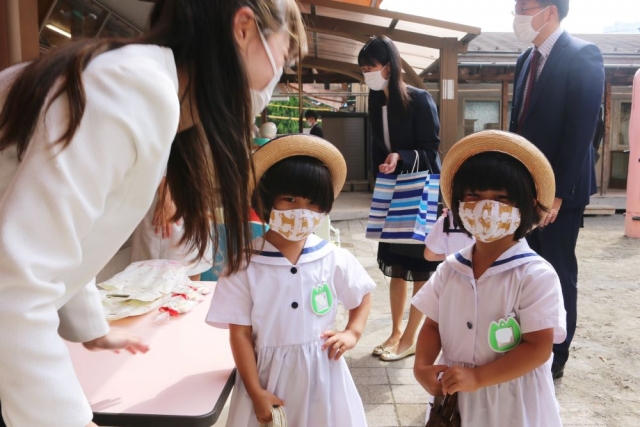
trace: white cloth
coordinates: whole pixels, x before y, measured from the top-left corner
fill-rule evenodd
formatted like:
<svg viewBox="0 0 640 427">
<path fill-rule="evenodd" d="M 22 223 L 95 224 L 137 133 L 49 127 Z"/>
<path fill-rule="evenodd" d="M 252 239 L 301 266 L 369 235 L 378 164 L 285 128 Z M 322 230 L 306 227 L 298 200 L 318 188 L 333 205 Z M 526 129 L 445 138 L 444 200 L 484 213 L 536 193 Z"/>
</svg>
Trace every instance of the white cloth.
<svg viewBox="0 0 640 427">
<path fill-rule="evenodd" d="M 389 131 L 388 118 L 388 109 L 386 105 L 382 106 L 383 128 L 383 138 L 385 146 L 390 153 L 392 151 L 391 146 Z"/>
<path fill-rule="evenodd" d="M 441 215 L 431 229 L 428 234 L 425 240 L 425 244 L 428 249 L 437 254 L 443 254 L 447 256 L 457 252 L 474 243 L 475 239 L 467 234 L 462 228 L 454 228 L 453 216 L 449 211 L 448 215 Z M 444 225 L 447 220 L 449 221 L 449 233 L 444 233 Z"/>
<path fill-rule="evenodd" d="M 513 313 L 524 334 L 550 328 L 554 329 L 554 343 L 561 343 L 566 335 L 566 321 L 561 289 L 558 277 L 551 265 L 532 251 L 524 239 L 500 256 L 488 270 L 476 281 L 473 276 L 471 258 L 473 246 L 468 247 L 446 259 L 427 283 L 412 299 L 412 304 L 427 316 L 438 323 L 442 347 L 442 355 L 438 363 L 449 366 L 458 365 L 472 367 L 485 365 L 498 359 L 505 353 L 494 352 L 490 347 L 488 337 L 491 322 L 506 318 Z M 507 382 L 479 389 L 475 392 L 459 392 L 458 403 L 463 426 L 522 427 L 550 427 L 561 426 L 558 404 L 555 397 L 551 369 L 552 355 L 547 362 L 523 376 Z"/>
<path fill-rule="evenodd" d="M 5 422 L 12 427 L 85 427 L 92 418 L 92 413 L 75 374 L 67 348 L 57 330 L 84 341 L 105 335 L 108 329 L 96 290 L 89 283 L 129 237 L 148 209 L 162 176 L 179 120 L 178 80 L 174 59 L 171 50 L 149 45 L 132 45 L 98 55 L 83 72 L 86 101 L 85 113 L 75 135 L 66 149 L 55 143 L 68 124 L 68 101 L 65 95 L 58 97 L 38 123 L 28 149 L 21 162 L 17 162 L 15 146 L 0 152 L 0 397 Z M 4 105 L 8 84 L 7 73 L 0 75 L 0 105 Z"/>
<path fill-rule="evenodd" d="M 252 326 L 259 378 L 262 387 L 284 400 L 288 425 L 311 427 L 361 427 L 367 425 L 363 405 L 344 358 L 334 361 L 328 359 L 327 352 L 320 349 L 324 341 L 320 337 L 323 332 L 334 328 L 338 299 L 347 310 L 357 308 L 365 297 L 376 285 L 353 255 L 311 234 L 306 240 L 303 252 L 295 267 L 274 247 L 260 238 L 254 241 L 255 252 L 248 267 L 229 277 L 221 277 L 218 281 L 206 322 L 217 327 L 227 327 L 232 324 Z M 227 426 L 240 427 L 258 426 L 252 403 L 238 374 L 231 403 Z M 320 316 L 312 310 L 312 289 L 325 281 L 329 285 L 334 300 L 329 312 Z"/>
<path fill-rule="evenodd" d="M 131 239 L 131 248 L 130 263 L 146 260 L 161 259 L 179 261 L 191 266 L 187 272 L 189 276 L 199 275 L 213 267 L 213 257 L 211 240 L 210 240 L 203 258 L 198 261 L 195 260 L 198 254 L 198 249 L 189 250 L 188 245 L 181 244 L 180 240 L 184 234 L 183 222 L 171 224 L 172 235 L 168 238 L 162 238 L 162 235 L 155 232 L 155 226 L 152 224 L 158 200 L 157 193 L 152 204 L 146 215 L 136 228 Z"/>
</svg>

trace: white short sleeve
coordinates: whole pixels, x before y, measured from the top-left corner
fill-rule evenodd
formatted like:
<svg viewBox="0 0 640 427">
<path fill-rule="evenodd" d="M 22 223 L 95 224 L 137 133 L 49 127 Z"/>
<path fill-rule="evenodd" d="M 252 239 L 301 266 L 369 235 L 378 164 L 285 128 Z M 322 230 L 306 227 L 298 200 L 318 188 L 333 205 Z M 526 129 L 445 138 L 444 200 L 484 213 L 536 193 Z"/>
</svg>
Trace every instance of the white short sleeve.
<svg viewBox="0 0 640 427">
<path fill-rule="evenodd" d="M 554 328 L 554 343 L 562 343 L 566 337 L 566 315 L 559 278 L 551 266 L 543 261 L 530 264 L 524 277 L 519 305 L 519 315 L 521 328 L 523 333 L 533 332 L 545 329 Z"/>
<path fill-rule="evenodd" d="M 338 297 L 345 309 L 350 310 L 359 306 L 364 296 L 372 291 L 375 287 L 375 283 L 359 262 L 351 253 L 344 249 L 336 248 L 338 260 L 338 267 L 334 276 L 334 284 Z"/>
<path fill-rule="evenodd" d="M 228 328 L 230 324 L 248 326 L 252 325 L 251 313 L 253 306 L 253 301 L 246 268 L 232 275 L 220 277 L 216 285 L 214 293 L 206 319 L 206 323 L 217 328 Z"/>
<path fill-rule="evenodd" d="M 443 274 L 443 270 L 446 266 L 447 261 L 446 260 L 437 267 L 436 271 L 426 283 L 411 300 L 411 304 L 428 317 L 437 323 L 439 323 L 439 315 L 440 297 L 444 285 Z"/>
<path fill-rule="evenodd" d="M 441 215 L 437 220 L 427 235 L 425 240 L 425 244 L 428 249 L 437 254 L 446 254 L 446 245 L 445 240 L 447 237 L 444 231 L 444 221 L 448 218 L 444 215 Z"/>
</svg>

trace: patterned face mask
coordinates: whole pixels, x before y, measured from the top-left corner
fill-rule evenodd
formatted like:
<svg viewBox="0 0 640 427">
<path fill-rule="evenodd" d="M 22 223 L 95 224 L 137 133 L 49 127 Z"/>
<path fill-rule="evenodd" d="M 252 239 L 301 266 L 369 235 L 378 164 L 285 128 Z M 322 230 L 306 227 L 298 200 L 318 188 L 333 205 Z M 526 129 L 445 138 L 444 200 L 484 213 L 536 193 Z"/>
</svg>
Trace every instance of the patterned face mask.
<svg viewBox="0 0 640 427">
<path fill-rule="evenodd" d="M 300 241 L 316 231 L 321 224 L 327 213 L 320 213 L 305 209 L 279 210 L 272 209 L 270 216 L 269 225 L 270 229 L 283 236 L 285 239 L 293 241 Z"/>
<path fill-rule="evenodd" d="M 520 213 L 518 208 L 497 201 L 485 199 L 477 202 L 460 202 L 459 207 L 459 215 L 464 226 L 478 241 L 485 242 L 494 242 L 506 236 L 514 234 L 521 222 Z"/>
</svg>

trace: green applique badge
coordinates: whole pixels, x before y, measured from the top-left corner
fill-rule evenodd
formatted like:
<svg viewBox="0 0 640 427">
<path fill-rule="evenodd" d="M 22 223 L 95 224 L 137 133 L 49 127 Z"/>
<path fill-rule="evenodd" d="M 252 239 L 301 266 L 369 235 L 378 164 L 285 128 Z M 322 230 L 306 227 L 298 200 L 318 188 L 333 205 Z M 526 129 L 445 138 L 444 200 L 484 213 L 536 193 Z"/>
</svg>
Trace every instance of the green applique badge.
<svg viewBox="0 0 640 427">
<path fill-rule="evenodd" d="M 488 336 L 490 348 L 494 351 L 500 353 L 506 352 L 517 346 L 521 340 L 521 329 L 519 324 L 515 318 L 511 315 L 505 319 L 501 319 L 491 322 Z"/>
<path fill-rule="evenodd" d="M 322 283 L 312 289 L 311 298 L 311 303 L 312 309 L 316 315 L 323 315 L 329 312 L 332 306 L 333 300 L 331 289 L 324 279 Z"/>
</svg>

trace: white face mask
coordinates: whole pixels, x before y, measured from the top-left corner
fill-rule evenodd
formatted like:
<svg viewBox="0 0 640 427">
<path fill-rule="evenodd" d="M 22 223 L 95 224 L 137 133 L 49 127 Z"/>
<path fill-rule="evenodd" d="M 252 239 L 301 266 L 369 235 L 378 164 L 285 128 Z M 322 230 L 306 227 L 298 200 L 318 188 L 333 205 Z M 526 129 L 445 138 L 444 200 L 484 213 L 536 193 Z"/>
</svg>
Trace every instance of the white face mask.
<svg viewBox="0 0 640 427">
<path fill-rule="evenodd" d="M 389 81 L 382 76 L 382 71 L 386 66 L 381 69 L 376 71 L 366 72 L 363 73 L 366 85 L 372 90 L 377 91 L 381 91 L 387 88 Z"/>
<path fill-rule="evenodd" d="M 287 240 L 296 241 L 300 241 L 316 231 L 321 224 L 327 213 L 320 213 L 305 209 L 280 210 L 272 209 L 269 221 L 269 228 L 281 235 Z"/>
<path fill-rule="evenodd" d="M 254 117 L 260 114 L 267 106 L 271 98 L 273 92 L 283 73 L 283 69 L 277 69 L 275 62 L 269 47 L 262 33 L 258 30 L 264 47 L 272 67 L 273 72 L 273 76 L 264 89 L 258 90 L 251 88 L 252 112 Z"/>
<path fill-rule="evenodd" d="M 486 199 L 475 202 L 460 202 L 459 207 L 459 214 L 465 229 L 471 233 L 478 241 L 485 242 L 494 242 L 506 236 L 514 234 L 521 222 L 520 213 L 518 208 L 492 200 Z"/>
<path fill-rule="evenodd" d="M 532 43 L 538 35 L 542 29 L 546 26 L 548 22 L 545 23 L 539 30 L 535 30 L 532 25 L 533 18 L 546 10 L 550 6 L 547 6 L 535 15 L 531 16 L 523 15 L 515 15 L 513 25 L 513 30 L 517 38 L 521 41 L 527 43 Z"/>
</svg>

